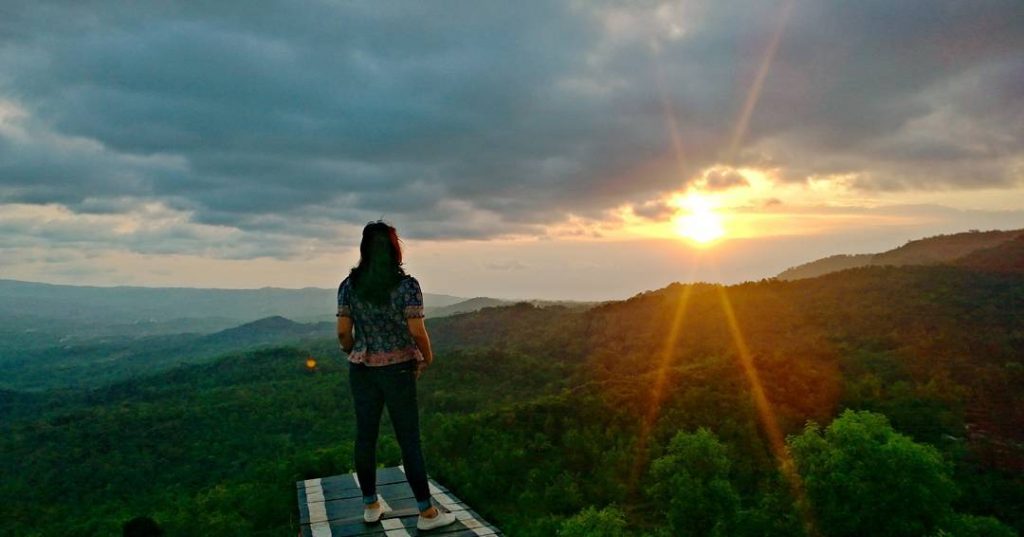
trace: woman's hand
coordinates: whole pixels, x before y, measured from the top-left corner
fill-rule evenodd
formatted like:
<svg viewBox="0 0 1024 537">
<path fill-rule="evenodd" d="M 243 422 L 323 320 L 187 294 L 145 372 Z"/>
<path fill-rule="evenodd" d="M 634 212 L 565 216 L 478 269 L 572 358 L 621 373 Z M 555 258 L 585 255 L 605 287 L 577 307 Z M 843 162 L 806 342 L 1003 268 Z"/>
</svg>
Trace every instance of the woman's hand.
<svg viewBox="0 0 1024 537">
<path fill-rule="evenodd" d="M 431 365 L 432 361 L 432 356 L 428 356 L 430 357 L 425 357 L 425 359 L 417 362 L 415 374 L 415 378 L 418 380 L 422 373 Z"/>
</svg>

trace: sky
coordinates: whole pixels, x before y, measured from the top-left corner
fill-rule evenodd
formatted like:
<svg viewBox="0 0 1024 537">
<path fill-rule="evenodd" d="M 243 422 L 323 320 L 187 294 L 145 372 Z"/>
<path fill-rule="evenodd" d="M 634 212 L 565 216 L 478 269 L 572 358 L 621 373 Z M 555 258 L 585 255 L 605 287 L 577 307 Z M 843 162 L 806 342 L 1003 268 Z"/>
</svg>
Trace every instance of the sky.
<svg viewBox="0 0 1024 537">
<path fill-rule="evenodd" d="M 429 293 L 510 298 L 617 299 L 676 281 L 754 281 L 826 255 L 883 251 L 920 237 L 969 229 L 1024 229 L 1024 6 L 1018 1 L 844 0 L 419 2 L 135 2 L 7 0 L 0 7 L 0 278 L 75 284 L 210 287 L 335 287 L 357 260 L 361 226 L 380 217 L 396 226 L 405 246 L 406 267 Z"/>
</svg>

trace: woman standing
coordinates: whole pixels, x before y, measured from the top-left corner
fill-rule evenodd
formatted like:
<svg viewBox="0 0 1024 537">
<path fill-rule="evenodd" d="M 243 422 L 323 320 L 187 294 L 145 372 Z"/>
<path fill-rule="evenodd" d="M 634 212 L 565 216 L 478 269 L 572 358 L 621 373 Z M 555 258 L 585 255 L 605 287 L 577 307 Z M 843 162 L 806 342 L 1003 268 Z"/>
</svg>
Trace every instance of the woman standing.
<svg viewBox="0 0 1024 537">
<path fill-rule="evenodd" d="M 338 292 L 337 331 L 342 350 L 348 353 L 350 385 L 355 408 L 357 432 L 355 444 L 355 465 L 364 504 L 364 520 L 369 523 L 377 522 L 385 513 L 376 495 L 376 447 L 382 410 L 386 404 L 400 446 L 407 479 L 416 499 L 420 513 L 416 527 L 422 531 L 453 523 L 457 519 L 451 512 L 442 512 L 432 505 L 420 442 L 416 382 L 420 375 L 434 361 L 429 339 L 424 323 L 423 298 L 418 281 L 403 270 L 401 246 L 395 228 L 382 221 L 367 223 L 363 230 L 359 263 L 341 283 Z"/>
</svg>

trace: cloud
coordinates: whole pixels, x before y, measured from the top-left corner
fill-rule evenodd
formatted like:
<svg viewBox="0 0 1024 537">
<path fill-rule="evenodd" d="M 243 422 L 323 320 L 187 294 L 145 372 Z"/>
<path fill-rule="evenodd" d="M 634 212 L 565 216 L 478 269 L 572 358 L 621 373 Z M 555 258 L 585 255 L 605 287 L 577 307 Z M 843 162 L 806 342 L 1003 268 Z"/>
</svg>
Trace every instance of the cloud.
<svg viewBox="0 0 1024 537">
<path fill-rule="evenodd" d="M 250 259 L 260 257 L 292 258 L 314 248 L 314 240 L 298 238 L 291 234 L 264 232 L 256 234 L 237 229 L 199 224 L 189 221 L 188 215 L 157 203 L 146 203 L 134 206 L 129 212 L 113 214 L 105 213 L 96 214 L 73 212 L 60 205 L 7 204 L 0 207 L 0 249 L 6 253 L 25 249 L 74 248 L 84 253 L 104 251 L 117 247 L 144 254 L 188 254 L 233 259 Z"/>
<path fill-rule="evenodd" d="M 677 212 L 677 208 L 669 204 L 663 200 L 653 200 L 632 206 L 632 210 L 633 214 L 639 217 L 654 221 L 663 221 L 671 217 Z"/>
<path fill-rule="evenodd" d="M 706 189 L 712 191 L 717 191 L 726 190 L 736 187 L 749 186 L 748 180 L 735 170 L 729 169 L 710 169 L 704 174 L 702 186 Z"/>
<path fill-rule="evenodd" d="M 443 240 L 541 234 L 570 215 L 596 219 L 614 207 L 646 201 L 701 179 L 703 171 L 719 163 L 773 168 L 779 181 L 804 181 L 813 176 L 849 173 L 856 188 L 872 191 L 1019 186 L 1024 174 L 1024 92 L 1021 81 L 1024 29 L 1017 0 L 938 5 L 928 0 L 900 2 L 796 2 L 745 133 L 734 133 L 734 125 L 778 21 L 782 2 L 730 2 L 699 1 L 627 4 L 538 1 L 523 5 L 397 2 L 313 3 L 296 10 L 291 3 L 186 3 L 13 2 L 0 22 L 0 204 L 59 204 L 79 215 L 137 215 L 144 204 L 157 204 L 178 215 L 173 236 L 117 235 L 101 220 L 94 236 L 137 252 L 201 251 L 213 256 L 294 256 L 312 245 L 351 246 L 356 226 L 384 215 L 412 238 Z M 740 187 L 742 176 L 704 176 L 708 188 Z M 45 226 L 35 232 L 39 240 L 64 241 L 68 231 Z M 637 214 L 657 219 L 665 208 L 641 206 Z M 679 142 L 673 145 L 667 115 L 673 118 Z M 727 155 L 734 139 L 739 152 Z"/>
</svg>

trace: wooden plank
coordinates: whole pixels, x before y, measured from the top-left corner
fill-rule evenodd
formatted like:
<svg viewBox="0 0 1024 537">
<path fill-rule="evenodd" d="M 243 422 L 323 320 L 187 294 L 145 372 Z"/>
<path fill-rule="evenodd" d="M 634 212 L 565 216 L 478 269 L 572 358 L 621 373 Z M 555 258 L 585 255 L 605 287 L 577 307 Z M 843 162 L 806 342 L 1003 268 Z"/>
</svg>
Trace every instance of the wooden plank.
<svg viewBox="0 0 1024 537">
<path fill-rule="evenodd" d="M 470 527 L 460 520 L 450 525 L 420 533 L 416 528 L 417 516 L 388 519 L 370 525 L 360 520 L 356 522 L 333 521 L 329 523 L 330 537 L 358 537 L 374 535 L 385 535 L 390 537 L 425 535 L 444 535 L 448 537 L 456 535 L 463 536 L 500 536 L 501 534 L 496 528 L 486 525 Z"/>
<path fill-rule="evenodd" d="M 394 505 L 389 505 L 388 511 L 381 519 L 385 519 L 411 517 L 418 517 L 419 511 L 415 499 L 410 498 L 395 501 Z M 345 512 L 345 516 L 327 517 L 331 523 L 336 523 L 363 522 L 363 511 L 361 508 L 357 511 Z M 440 508 L 459 515 L 464 511 L 468 511 L 469 507 L 463 504 L 451 506 L 451 508 L 444 507 Z M 338 511 L 330 511 L 336 514 Z"/>
<path fill-rule="evenodd" d="M 301 523 L 309 523 L 342 518 L 362 518 L 363 505 L 361 493 L 343 495 L 336 497 L 317 489 L 315 483 L 306 488 L 298 490 L 298 494 Z M 416 503 L 414 495 L 406 482 L 377 487 L 378 498 L 385 504 L 385 509 L 415 509 Z M 432 480 L 427 481 L 436 504 L 445 505 L 454 504 L 447 490 Z"/>
<path fill-rule="evenodd" d="M 348 519 L 355 519 L 362 520 L 364 506 L 361 497 L 308 503 L 304 505 L 300 504 L 300 523 L 308 523 Z M 407 490 L 403 495 L 387 497 L 379 494 L 378 497 L 386 504 L 385 510 L 400 511 L 410 510 L 410 513 L 418 515 L 417 503 L 413 494 Z M 435 494 L 435 503 L 447 507 L 453 511 L 460 508 L 456 502 L 452 502 L 447 499 L 441 502 Z"/>
<path fill-rule="evenodd" d="M 357 498 L 361 500 L 362 496 L 359 489 L 339 489 L 335 487 L 325 487 L 317 491 L 316 497 L 310 497 L 309 490 L 318 490 L 316 489 L 298 489 L 299 503 L 308 502 L 338 500 Z M 412 494 L 411 490 L 406 482 L 404 482 L 377 486 L 377 495 L 389 498 L 396 497 L 403 497 Z M 444 487 L 432 482 L 435 489 L 442 492 L 449 492 Z"/>
<path fill-rule="evenodd" d="M 414 537 L 418 535 L 444 535 L 444 537 L 488 537 L 490 536 L 501 537 L 502 533 L 478 533 L 472 530 L 465 529 L 461 529 L 449 531 L 442 531 L 446 528 L 439 528 L 422 532 L 410 531 L 406 530 L 406 534 Z M 362 533 L 354 534 L 332 533 L 332 537 L 355 537 L 374 536 L 393 537 L 388 535 L 387 531 L 380 527 L 377 529 Z M 304 526 L 302 532 L 302 537 L 314 537 L 309 531 L 308 526 Z M 393 531 L 392 535 L 398 532 Z"/>
<path fill-rule="evenodd" d="M 404 482 L 406 478 L 403 470 L 398 467 L 389 467 L 387 468 L 378 468 L 376 477 L 378 485 L 381 484 Z M 358 486 L 353 478 L 354 473 L 351 473 L 321 478 L 318 478 L 322 485 L 339 485 L 348 488 L 354 488 L 358 489 Z M 314 479 L 295 482 L 297 488 L 302 488 Z"/>
<path fill-rule="evenodd" d="M 383 506 L 389 511 L 381 521 L 370 525 L 362 521 L 363 506 L 357 478 L 355 473 L 301 481 L 297 483 L 297 492 L 302 536 L 307 537 L 354 537 L 368 535 L 380 535 L 388 537 L 403 537 L 417 535 L 416 524 L 418 517 L 417 502 L 404 476 L 404 466 L 378 469 L 377 494 Z M 500 530 L 484 521 L 478 514 L 443 486 L 430 478 L 428 482 L 434 503 L 441 509 L 452 512 L 458 521 L 446 527 L 431 530 L 423 535 L 443 535 L 447 537 L 468 537 L 501 536 Z"/>
<path fill-rule="evenodd" d="M 303 524 L 353 518 L 362 519 L 362 496 L 358 495 L 345 498 L 328 499 L 323 495 L 313 491 L 301 490 L 299 494 L 299 521 Z M 399 487 L 377 488 L 377 495 L 386 509 L 394 510 L 403 509 L 413 509 L 413 514 L 418 514 L 416 499 L 408 484 L 403 484 Z M 435 503 L 447 506 L 453 504 L 451 497 L 434 484 L 432 490 Z"/>
</svg>

